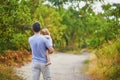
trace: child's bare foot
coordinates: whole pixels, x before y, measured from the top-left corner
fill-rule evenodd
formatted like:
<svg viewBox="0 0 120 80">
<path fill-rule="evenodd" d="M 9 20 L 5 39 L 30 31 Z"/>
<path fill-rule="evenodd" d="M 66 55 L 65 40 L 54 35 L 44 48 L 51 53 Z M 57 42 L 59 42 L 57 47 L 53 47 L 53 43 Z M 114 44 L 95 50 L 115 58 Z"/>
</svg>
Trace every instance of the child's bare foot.
<svg viewBox="0 0 120 80">
<path fill-rule="evenodd" d="M 48 62 L 44 65 L 47 66 L 51 64 L 51 62 Z"/>
</svg>

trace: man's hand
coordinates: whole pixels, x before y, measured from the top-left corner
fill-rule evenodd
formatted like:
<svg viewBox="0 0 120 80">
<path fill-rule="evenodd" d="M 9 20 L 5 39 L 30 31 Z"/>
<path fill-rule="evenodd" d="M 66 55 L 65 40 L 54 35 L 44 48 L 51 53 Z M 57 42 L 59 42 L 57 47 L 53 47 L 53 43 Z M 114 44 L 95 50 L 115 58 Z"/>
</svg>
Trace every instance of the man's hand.
<svg viewBox="0 0 120 80">
<path fill-rule="evenodd" d="M 54 49 L 51 47 L 48 48 L 48 53 L 51 54 L 54 52 Z"/>
</svg>

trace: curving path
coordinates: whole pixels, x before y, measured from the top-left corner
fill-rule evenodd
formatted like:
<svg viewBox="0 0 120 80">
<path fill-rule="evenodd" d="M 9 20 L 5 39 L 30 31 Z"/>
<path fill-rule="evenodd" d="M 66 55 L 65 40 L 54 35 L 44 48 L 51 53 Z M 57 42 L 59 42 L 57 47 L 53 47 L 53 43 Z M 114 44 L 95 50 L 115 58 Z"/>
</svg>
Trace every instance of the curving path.
<svg viewBox="0 0 120 80">
<path fill-rule="evenodd" d="M 62 53 L 52 54 L 51 56 L 51 60 L 52 64 L 50 65 L 51 73 L 52 80 L 90 80 L 88 76 L 82 73 L 82 70 L 81 70 L 83 66 L 83 62 L 89 58 L 90 54 L 85 52 L 81 55 L 75 55 Z M 24 66 L 20 68 L 17 68 L 16 71 L 18 75 L 24 78 L 26 79 L 24 80 L 32 80 L 31 64 L 30 62 L 29 64 L 27 64 Z M 43 80 L 42 75 L 41 76 L 41 80 Z"/>
</svg>

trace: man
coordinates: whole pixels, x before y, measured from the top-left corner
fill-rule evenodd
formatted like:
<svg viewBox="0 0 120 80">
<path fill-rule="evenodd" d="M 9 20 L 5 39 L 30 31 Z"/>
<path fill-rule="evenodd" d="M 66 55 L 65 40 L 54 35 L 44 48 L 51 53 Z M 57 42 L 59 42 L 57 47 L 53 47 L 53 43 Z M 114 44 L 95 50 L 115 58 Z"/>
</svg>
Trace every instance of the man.
<svg viewBox="0 0 120 80">
<path fill-rule="evenodd" d="M 40 22 L 35 22 L 32 26 L 32 27 L 34 34 L 33 36 L 29 38 L 29 41 L 32 52 L 32 69 L 33 75 L 32 79 L 35 80 L 39 80 L 40 78 L 40 73 L 42 72 L 44 80 L 51 80 L 49 68 L 49 66 L 45 66 L 45 65 L 47 61 L 46 56 L 46 52 L 48 49 L 49 53 L 53 53 L 54 50 L 49 42 L 46 38 L 41 35 L 40 34 L 41 27 L 39 23 Z"/>
</svg>

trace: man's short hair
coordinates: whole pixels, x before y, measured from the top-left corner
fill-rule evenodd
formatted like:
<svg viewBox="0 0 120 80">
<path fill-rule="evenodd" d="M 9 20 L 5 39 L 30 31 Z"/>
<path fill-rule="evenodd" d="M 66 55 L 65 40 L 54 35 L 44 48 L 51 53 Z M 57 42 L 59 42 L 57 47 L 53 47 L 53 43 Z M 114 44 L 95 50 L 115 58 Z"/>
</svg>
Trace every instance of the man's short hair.
<svg viewBox="0 0 120 80">
<path fill-rule="evenodd" d="M 40 23 L 39 22 L 35 22 L 32 26 L 33 31 L 35 32 L 39 32 L 41 29 Z"/>
</svg>

